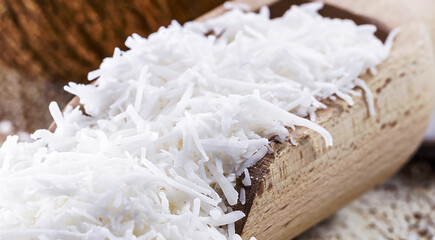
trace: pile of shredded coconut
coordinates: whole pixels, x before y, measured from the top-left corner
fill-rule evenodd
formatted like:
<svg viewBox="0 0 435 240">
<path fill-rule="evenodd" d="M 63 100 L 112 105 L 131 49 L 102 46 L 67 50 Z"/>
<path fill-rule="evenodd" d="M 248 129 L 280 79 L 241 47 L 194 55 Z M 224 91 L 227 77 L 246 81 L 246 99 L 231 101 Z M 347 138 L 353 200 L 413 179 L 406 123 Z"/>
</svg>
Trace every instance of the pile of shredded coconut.
<svg viewBox="0 0 435 240">
<path fill-rule="evenodd" d="M 244 213 L 230 209 L 240 200 L 244 203 L 244 188 L 239 195 L 234 186 L 237 178 L 270 151 L 269 139 L 284 141 L 289 136 L 288 127 L 305 126 L 321 134 L 328 146 L 332 145 L 332 138 L 326 130 L 314 123 L 316 109 L 325 108 L 322 99 L 339 97 L 352 104 L 352 95 L 357 95 L 355 87 L 364 88 L 374 114 L 373 100 L 369 90 L 358 76 L 367 71 L 376 72 L 375 67 L 389 55 L 393 36 L 384 44 L 374 36 L 375 27 L 371 25 L 356 26 L 353 21 L 323 18 L 317 12 L 322 6 L 319 2 L 292 8 L 281 18 L 270 20 L 268 9 L 264 8 L 258 13 L 245 13 L 235 8 L 222 16 L 205 22 L 191 22 L 182 26 L 175 22 L 144 39 L 136 34 L 126 40 L 129 51 L 115 50 L 113 57 L 105 59 L 99 69 L 89 74 L 89 80 L 98 78 L 95 85 L 80 85 L 72 83 L 64 89 L 80 98 L 86 112 L 69 108 L 62 114 L 55 102 L 50 105 L 50 111 L 57 125 L 56 131 L 38 130 L 32 135 L 33 143 L 20 143 L 17 136 L 10 136 L 0 149 L 0 239 L 241 239 L 234 231 L 234 223 L 244 217 Z M 250 186 L 250 178 L 246 176 L 242 183 Z"/>
</svg>

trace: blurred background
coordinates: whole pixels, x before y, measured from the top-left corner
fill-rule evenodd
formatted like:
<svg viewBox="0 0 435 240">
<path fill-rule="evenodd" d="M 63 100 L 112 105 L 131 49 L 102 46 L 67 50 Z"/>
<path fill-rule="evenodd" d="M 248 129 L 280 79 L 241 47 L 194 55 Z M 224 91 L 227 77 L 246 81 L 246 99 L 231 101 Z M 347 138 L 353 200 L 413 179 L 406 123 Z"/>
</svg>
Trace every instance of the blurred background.
<svg viewBox="0 0 435 240">
<path fill-rule="evenodd" d="M 220 0 L 197 1 L 193 3 L 188 0 L 136 0 L 124 1 L 108 0 L 104 1 L 94 0 L 0 0 L 0 98 L 0 144 L 10 134 L 18 134 L 25 138 L 36 129 L 48 127 L 52 120 L 48 110 L 49 102 L 56 101 L 63 107 L 73 97 L 62 89 L 69 81 L 87 83 L 87 72 L 97 69 L 104 57 L 111 56 L 115 46 L 125 50 L 124 43 L 125 39 L 134 32 L 146 36 L 155 31 L 161 26 L 167 26 L 173 18 L 182 23 L 193 19 L 225 2 Z M 393 177 L 344 208 L 336 214 L 300 236 L 298 239 L 408 239 L 410 235 L 417 239 L 435 239 L 435 127 L 412 161 Z"/>
</svg>

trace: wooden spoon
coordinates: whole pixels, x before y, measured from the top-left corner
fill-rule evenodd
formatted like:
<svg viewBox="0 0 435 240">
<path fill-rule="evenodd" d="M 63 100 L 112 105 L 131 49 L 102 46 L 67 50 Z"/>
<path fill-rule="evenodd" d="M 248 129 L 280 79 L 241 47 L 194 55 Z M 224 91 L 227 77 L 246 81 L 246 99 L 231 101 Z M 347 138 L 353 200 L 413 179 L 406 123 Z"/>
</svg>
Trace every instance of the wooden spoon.
<svg viewBox="0 0 435 240">
<path fill-rule="evenodd" d="M 326 102 L 328 109 L 316 111 L 318 118 L 316 122 L 326 128 L 334 138 L 334 146 L 326 148 L 320 136 L 305 128 L 299 127 L 291 134 L 299 146 L 294 146 L 286 142 L 274 145 L 275 153 L 265 157 L 249 170 L 253 184 L 245 190 L 247 199 L 245 206 L 239 204 L 235 207 L 244 211 L 248 216 L 237 223 L 237 230 L 245 239 L 254 236 L 258 239 L 288 239 L 293 237 L 333 213 L 353 199 L 389 177 L 401 167 L 411 156 L 422 140 L 435 100 L 435 64 L 430 34 L 419 19 L 408 12 L 406 6 L 402 1 L 384 0 L 357 1 L 333 0 L 323 0 L 334 5 L 327 5 L 322 14 L 326 16 L 352 19 L 360 24 L 368 23 L 375 24 L 378 28 L 377 36 L 382 39 L 395 27 L 400 27 L 401 31 L 396 39 L 391 53 L 388 59 L 378 67 L 377 76 L 366 75 L 362 76 L 374 94 L 377 116 L 370 116 L 364 96 L 354 97 L 355 105 L 351 107 L 341 100 Z M 256 10 L 263 5 L 270 5 L 272 17 L 278 17 L 292 4 L 299 4 L 307 1 L 242 0 Z M 197 20 L 204 20 L 221 14 L 226 10 L 221 6 L 202 16 Z M 78 98 L 74 98 L 69 104 L 76 107 L 79 103 Z M 345 9 L 359 9 L 358 15 Z M 56 125 L 52 125 L 49 130 L 54 130 Z"/>
</svg>

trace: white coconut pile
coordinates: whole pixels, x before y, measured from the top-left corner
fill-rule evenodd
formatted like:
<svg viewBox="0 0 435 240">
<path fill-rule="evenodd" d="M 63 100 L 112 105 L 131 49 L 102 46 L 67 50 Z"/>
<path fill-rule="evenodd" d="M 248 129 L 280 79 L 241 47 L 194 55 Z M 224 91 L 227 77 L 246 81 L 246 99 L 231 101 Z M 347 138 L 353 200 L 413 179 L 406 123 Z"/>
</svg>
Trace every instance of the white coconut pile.
<svg viewBox="0 0 435 240">
<path fill-rule="evenodd" d="M 323 18 L 317 12 L 322 6 L 319 2 L 299 7 L 293 7 L 281 18 L 270 20 L 268 9 L 264 7 L 259 14 L 234 9 L 221 17 L 204 22 L 191 22 L 182 26 L 175 22 L 144 39 L 136 34 L 126 40 L 129 51 L 115 50 L 113 57 L 105 59 L 99 69 L 89 74 L 89 80 L 96 79 L 96 85 L 79 85 L 72 83 L 64 89 L 80 97 L 86 113 L 70 108 L 62 114 L 55 102 L 50 105 L 50 110 L 57 125 L 56 131 L 38 130 L 32 135 L 33 143 L 20 143 L 17 136 L 10 136 L 0 149 L 0 239 L 241 239 L 234 231 L 234 223 L 244 217 L 244 213 L 230 209 L 240 199 L 245 202 L 244 189 L 241 197 L 234 187 L 236 178 L 270 151 L 269 140 L 285 141 L 289 134 L 287 127 L 305 126 L 321 134 L 327 146 L 332 145 L 332 138 L 326 130 L 314 123 L 316 109 L 327 107 L 320 100 L 340 98 L 353 105 L 352 95 L 358 95 L 354 87 L 364 88 L 372 114 L 374 109 L 370 91 L 359 76 L 369 70 L 374 74 L 377 66 L 388 56 L 392 43 L 392 33 L 385 45 L 374 36 L 375 26 L 369 25 L 356 26 L 353 21 Z M 250 186 L 249 177 L 242 182 Z"/>
</svg>

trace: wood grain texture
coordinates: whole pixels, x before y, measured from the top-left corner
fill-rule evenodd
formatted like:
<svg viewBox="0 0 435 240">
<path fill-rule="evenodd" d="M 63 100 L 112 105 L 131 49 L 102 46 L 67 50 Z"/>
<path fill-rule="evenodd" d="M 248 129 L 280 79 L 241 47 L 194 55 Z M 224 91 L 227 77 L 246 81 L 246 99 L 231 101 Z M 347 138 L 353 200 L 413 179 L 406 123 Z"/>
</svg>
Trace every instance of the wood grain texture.
<svg viewBox="0 0 435 240">
<path fill-rule="evenodd" d="M 341 239 L 345 240 L 349 239 L 354 240 L 372 240 L 376 239 L 395 240 L 407 240 L 411 239 L 426 240 L 434 240 L 435 232 L 435 163 L 431 166 L 430 162 L 415 157 L 411 162 L 401 169 L 399 173 L 345 207 L 332 217 L 325 220 L 311 229 L 298 236 L 296 240 L 337 240 Z"/>
<path fill-rule="evenodd" d="M 0 35 L 0 62 L 7 66 L 34 76 L 52 76 L 62 79 L 68 79 L 78 81 L 86 81 L 86 73 L 98 67 L 102 59 L 112 54 L 115 47 L 123 47 L 125 39 L 133 33 L 137 33 L 144 36 L 156 31 L 159 27 L 168 25 L 173 18 L 181 22 L 190 20 L 219 5 L 223 0 L 198 1 L 194 4 L 187 0 L 143 0 L 123 1 L 109 0 L 105 1 L 91 0 L 77 0 L 73 1 L 63 0 L 0 0 L 0 32 L 5 33 Z"/>
</svg>

